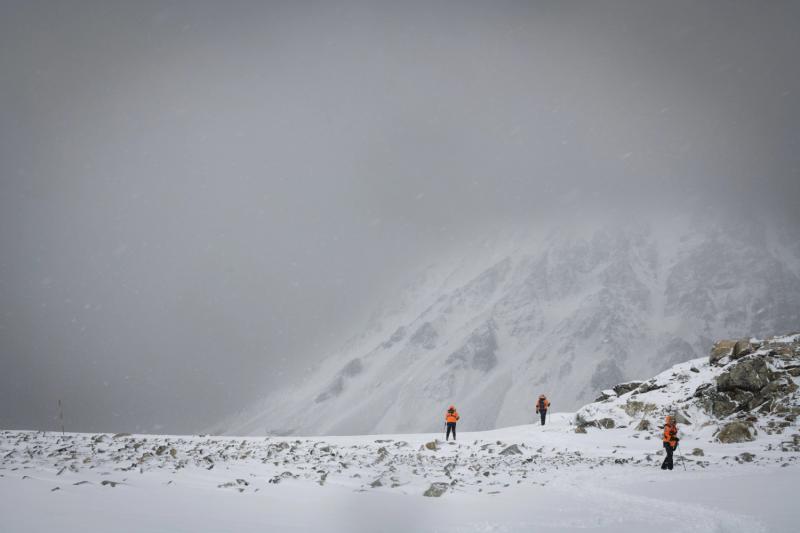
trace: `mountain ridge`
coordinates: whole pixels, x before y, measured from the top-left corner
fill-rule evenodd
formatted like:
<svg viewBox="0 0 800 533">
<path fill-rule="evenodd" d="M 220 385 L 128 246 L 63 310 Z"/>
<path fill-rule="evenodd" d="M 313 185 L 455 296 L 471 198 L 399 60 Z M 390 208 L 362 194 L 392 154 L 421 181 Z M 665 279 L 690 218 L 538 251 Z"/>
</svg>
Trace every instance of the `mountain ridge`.
<svg viewBox="0 0 800 533">
<path fill-rule="evenodd" d="M 696 358 L 715 340 L 748 330 L 761 337 L 792 328 L 800 322 L 800 282 L 795 242 L 776 247 L 785 237 L 767 226 L 754 231 L 753 223 L 702 225 L 686 220 L 678 232 L 653 225 L 566 229 L 549 233 L 533 232 L 478 241 L 460 258 L 449 257 L 420 271 L 399 297 L 374 314 L 362 330 L 291 390 L 279 390 L 214 428 L 241 434 L 318 434 L 389 433 L 436 430 L 436 414 L 443 404 L 456 403 L 468 415 L 461 425 L 472 431 L 529 422 L 534 396 L 546 391 L 560 411 L 575 408 L 606 387 L 643 375 L 651 375 L 678 362 Z"/>
</svg>

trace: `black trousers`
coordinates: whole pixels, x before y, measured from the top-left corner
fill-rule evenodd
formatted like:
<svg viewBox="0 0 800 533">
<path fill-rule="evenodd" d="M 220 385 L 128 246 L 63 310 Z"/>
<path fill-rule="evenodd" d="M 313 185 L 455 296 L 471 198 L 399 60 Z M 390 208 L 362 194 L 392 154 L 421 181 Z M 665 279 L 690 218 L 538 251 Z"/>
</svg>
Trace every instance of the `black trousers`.
<svg viewBox="0 0 800 533">
<path fill-rule="evenodd" d="M 666 469 L 671 470 L 673 469 L 673 455 L 674 449 L 669 442 L 664 442 L 663 445 L 666 452 L 666 456 L 661 466 L 661 469 L 666 470 Z"/>
<path fill-rule="evenodd" d="M 456 423 L 454 422 L 447 422 L 446 425 L 447 428 L 446 433 L 446 439 L 447 441 L 452 430 L 453 439 L 456 440 Z"/>
<path fill-rule="evenodd" d="M 541 425 L 545 425 L 547 410 L 541 410 L 539 411 L 541 418 Z"/>
</svg>

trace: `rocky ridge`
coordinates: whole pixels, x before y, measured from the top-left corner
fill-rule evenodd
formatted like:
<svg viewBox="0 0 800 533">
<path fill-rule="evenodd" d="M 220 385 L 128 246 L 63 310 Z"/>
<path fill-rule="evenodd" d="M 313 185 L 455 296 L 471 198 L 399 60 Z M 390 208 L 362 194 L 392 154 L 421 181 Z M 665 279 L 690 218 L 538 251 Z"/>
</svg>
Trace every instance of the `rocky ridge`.
<svg viewBox="0 0 800 533">
<path fill-rule="evenodd" d="M 800 334 L 762 339 L 749 338 L 717 341 L 713 346 L 707 358 L 697 359 L 678 365 L 648 381 L 626 383 L 602 392 L 597 401 L 582 408 L 575 415 L 576 432 L 584 432 L 587 427 L 608 428 L 633 428 L 638 431 L 646 431 L 659 426 L 666 415 L 675 416 L 683 432 L 702 433 L 710 431 L 717 441 L 727 443 L 755 441 L 759 434 L 778 435 L 794 431 L 791 439 L 781 443 L 782 447 L 798 451 L 797 444 L 800 437 L 795 431 L 800 412 Z"/>
</svg>

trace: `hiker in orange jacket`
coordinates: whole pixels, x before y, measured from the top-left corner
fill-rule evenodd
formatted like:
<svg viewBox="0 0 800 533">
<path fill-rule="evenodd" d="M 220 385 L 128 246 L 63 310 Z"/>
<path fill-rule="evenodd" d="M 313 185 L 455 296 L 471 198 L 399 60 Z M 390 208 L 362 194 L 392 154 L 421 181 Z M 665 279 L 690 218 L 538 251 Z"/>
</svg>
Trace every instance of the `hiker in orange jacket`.
<svg viewBox="0 0 800 533">
<path fill-rule="evenodd" d="M 666 456 L 661 466 L 661 470 L 673 470 L 673 452 L 677 447 L 679 439 L 677 437 L 678 430 L 676 424 L 671 416 L 666 416 L 664 429 L 663 432 L 663 446 L 666 452 Z"/>
<path fill-rule="evenodd" d="M 453 405 L 451 405 L 446 412 L 445 420 L 446 424 L 446 441 L 449 440 L 449 436 L 452 430 L 454 442 L 456 439 L 456 424 L 460 418 L 458 413 Z"/>
<path fill-rule="evenodd" d="M 536 413 L 539 413 L 541 416 L 541 425 L 545 425 L 547 411 L 550 405 L 550 401 L 549 401 L 544 394 L 541 394 L 538 399 L 536 405 Z"/>
</svg>

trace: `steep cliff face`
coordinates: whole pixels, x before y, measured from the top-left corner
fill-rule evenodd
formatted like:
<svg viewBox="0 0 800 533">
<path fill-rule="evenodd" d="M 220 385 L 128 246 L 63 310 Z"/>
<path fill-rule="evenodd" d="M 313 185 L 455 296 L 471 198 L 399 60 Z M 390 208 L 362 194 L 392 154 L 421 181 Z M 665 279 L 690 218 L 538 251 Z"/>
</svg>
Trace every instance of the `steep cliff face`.
<svg viewBox="0 0 800 533">
<path fill-rule="evenodd" d="M 676 363 L 699 357 L 714 340 L 747 331 L 759 337 L 796 329 L 800 323 L 800 263 L 796 238 L 749 222 L 740 227 L 685 220 L 662 232 L 657 225 L 637 227 L 611 226 L 580 231 L 563 229 L 541 236 L 498 236 L 456 258 L 450 257 L 421 271 L 409 286 L 379 310 L 346 345 L 324 359 L 304 382 L 274 393 L 214 429 L 237 434 L 347 434 L 434 431 L 441 425 L 442 411 L 450 402 L 459 406 L 464 431 L 527 423 L 532 419 L 534 397 L 546 392 L 557 410 L 571 410 L 594 398 L 597 391 L 639 376 L 652 375 Z"/>
</svg>

